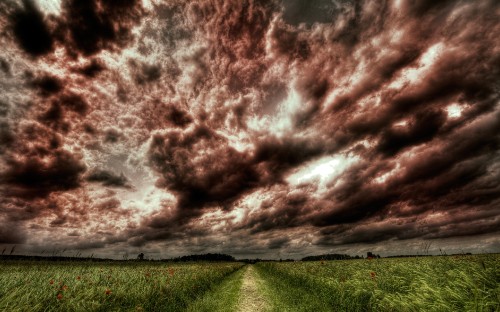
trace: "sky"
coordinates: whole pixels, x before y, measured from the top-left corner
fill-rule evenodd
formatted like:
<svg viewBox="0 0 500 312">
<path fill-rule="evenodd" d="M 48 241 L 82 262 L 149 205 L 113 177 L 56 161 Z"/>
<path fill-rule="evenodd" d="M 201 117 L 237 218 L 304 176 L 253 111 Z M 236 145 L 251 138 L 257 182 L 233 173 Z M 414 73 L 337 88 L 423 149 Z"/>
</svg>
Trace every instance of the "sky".
<svg viewBox="0 0 500 312">
<path fill-rule="evenodd" d="M 7 253 L 16 245 L 15 253 L 38 255 L 91 255 L 118 259 L 135 257 L 140 252 L 155 259 L 205 253 L 227 253 L 239 258 L 297 258 L 326 253 L 365 255 L 369 251 L 380 255 L 500 252 L 500 8 L 497 0 L 459 1 L 237 0 L 2 0 L 0 4 L 0 248 Z"/>
</svg>

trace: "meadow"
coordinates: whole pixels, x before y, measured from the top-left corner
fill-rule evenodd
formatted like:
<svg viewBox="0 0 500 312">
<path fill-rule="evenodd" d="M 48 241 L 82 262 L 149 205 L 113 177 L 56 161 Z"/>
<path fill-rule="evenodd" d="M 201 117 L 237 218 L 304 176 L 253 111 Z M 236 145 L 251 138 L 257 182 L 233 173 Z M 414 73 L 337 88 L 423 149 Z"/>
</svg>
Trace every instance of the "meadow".
<svg viewBox="0 0 500 312">
<path fill-rule="evenodd" d="M 70 262 L 6 262 L 0 263 L 0 311 L 186 311 L 195 300 L 220 284 L 223 280 L 242 267 L 243 263 L 193 263 L 189 264 L 148 262 L 109 262 L 105 263 L 83 262 L 78 263 Z"/>
<path fill-rule="evenodd" d="M 351 260 L 280 263 L 259 263 L 256 267 L 259 275 L 264 277 L 263 287 L 273 305 L 269 310 L 276 311 L 433 311 L 439 312 L 452 311 L 500 311 L 500 255 L 478 255 L 476 256 L 456 256 Z"/>
<path fill-rule="evenodd" d="M 257 301 L 266 301 L 259 308 L 266 311 L 500 311 L 500 255 L 489 255 L 397 258 L 298 262 L 261 262 L 249 265 L 238 262 L 213 263 L 205 262 L 180 263 L 140 261 L 118 262 L 80 262 L 0 261 L 0 311 L 255 311 L 250 307 L 241 306 Z M 250 281 L 259 294 L 259 298 L 249 298 L 257 294 L 248 292 L 242 283 Z"/>
</svg>

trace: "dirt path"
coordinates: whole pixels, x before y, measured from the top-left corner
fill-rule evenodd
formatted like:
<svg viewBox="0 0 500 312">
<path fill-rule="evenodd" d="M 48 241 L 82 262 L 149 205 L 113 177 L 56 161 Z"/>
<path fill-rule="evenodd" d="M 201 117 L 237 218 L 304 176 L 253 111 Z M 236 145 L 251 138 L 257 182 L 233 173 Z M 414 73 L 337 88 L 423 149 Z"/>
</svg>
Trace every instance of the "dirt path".
<svg viewBox="0 0 500 312">
<path fill-rule="evenodd" d="M 240 292 L 240 296 L 238 304 L 238 312 L 253 312 L 266 311 L 268 306 L 266 299 L 262 295 L 259 290 L 259 282 L 257 274 L 254 270 L 252 265 L 248 265 L 245 272 L 243 276 L 243 281 Z"/>
</svg>

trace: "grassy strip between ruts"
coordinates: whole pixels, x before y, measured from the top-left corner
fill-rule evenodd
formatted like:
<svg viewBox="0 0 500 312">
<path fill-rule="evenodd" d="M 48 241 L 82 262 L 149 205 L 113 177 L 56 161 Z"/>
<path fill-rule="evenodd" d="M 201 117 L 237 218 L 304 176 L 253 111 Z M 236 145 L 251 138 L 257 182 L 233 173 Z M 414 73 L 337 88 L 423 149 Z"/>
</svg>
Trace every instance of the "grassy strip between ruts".
<svg viewBox="0 0 500 312">
<path fill-rule="evenodd" d="M 283 312 L 290 311 L 332 311 L 332 308 L 326 305 L 321 298 L 316 295 L 310 288 L 302 284 L 301 280 L 292 278 L 278 271 L 273 266 L 277 263 L 260 263 L 255 266 L 256 273 L 260 276 L 260 288 L 270 304 L 269 311 Z"/>
<path fill-rule="evenodd" d="M 481 255 L 477 256 L 439 257 L 362 260 L 286 263 L 266 262 L 257 264 L 256 268 L 264 282 L 263 290 L 269 299 L 273 311 L 440 311 L 500 311 L 500 255 Z"/>
<path fill-rule="evenodd" d="M 186 264 L 145 262 L 125 263 L 81 263 L 26 262 L 0 262 L 0 311 L 164 311 L 185 311 L 191 303 L 202 297 L 211 290 L 218 287 L 223 280 L 242 267 L 243 263 L 190 263 Z"/>
<path fill-rule="evenodd" d="M 203 311 L 211 312 L 236 311 L 242 283 L 243 275 L 245 271 L 244 269 L 240 269 L 225 278 L 220 285 L 210 290 L 201 297 L 188 306 L 187 311 L 194 312 L 205 312 Z"/>
</svg>

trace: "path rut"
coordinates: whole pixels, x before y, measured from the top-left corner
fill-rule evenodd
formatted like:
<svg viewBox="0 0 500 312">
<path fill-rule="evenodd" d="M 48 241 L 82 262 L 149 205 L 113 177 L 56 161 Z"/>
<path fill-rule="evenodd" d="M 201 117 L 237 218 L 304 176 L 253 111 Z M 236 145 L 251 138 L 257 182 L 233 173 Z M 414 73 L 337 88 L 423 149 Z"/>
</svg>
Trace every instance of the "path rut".
<svg viewBox="0 0 500 312">
<path fill-rule="evenodd" d="M 239 300 L 238 305 L 238 312 L 253 312 L 268 311 L 268 304 L 266 300 L 259 290 L 259 279 L 252 265 L 248 265 L 245 272 L 243 276 L 243 282 L 241 287 Z"/>
</svg>

